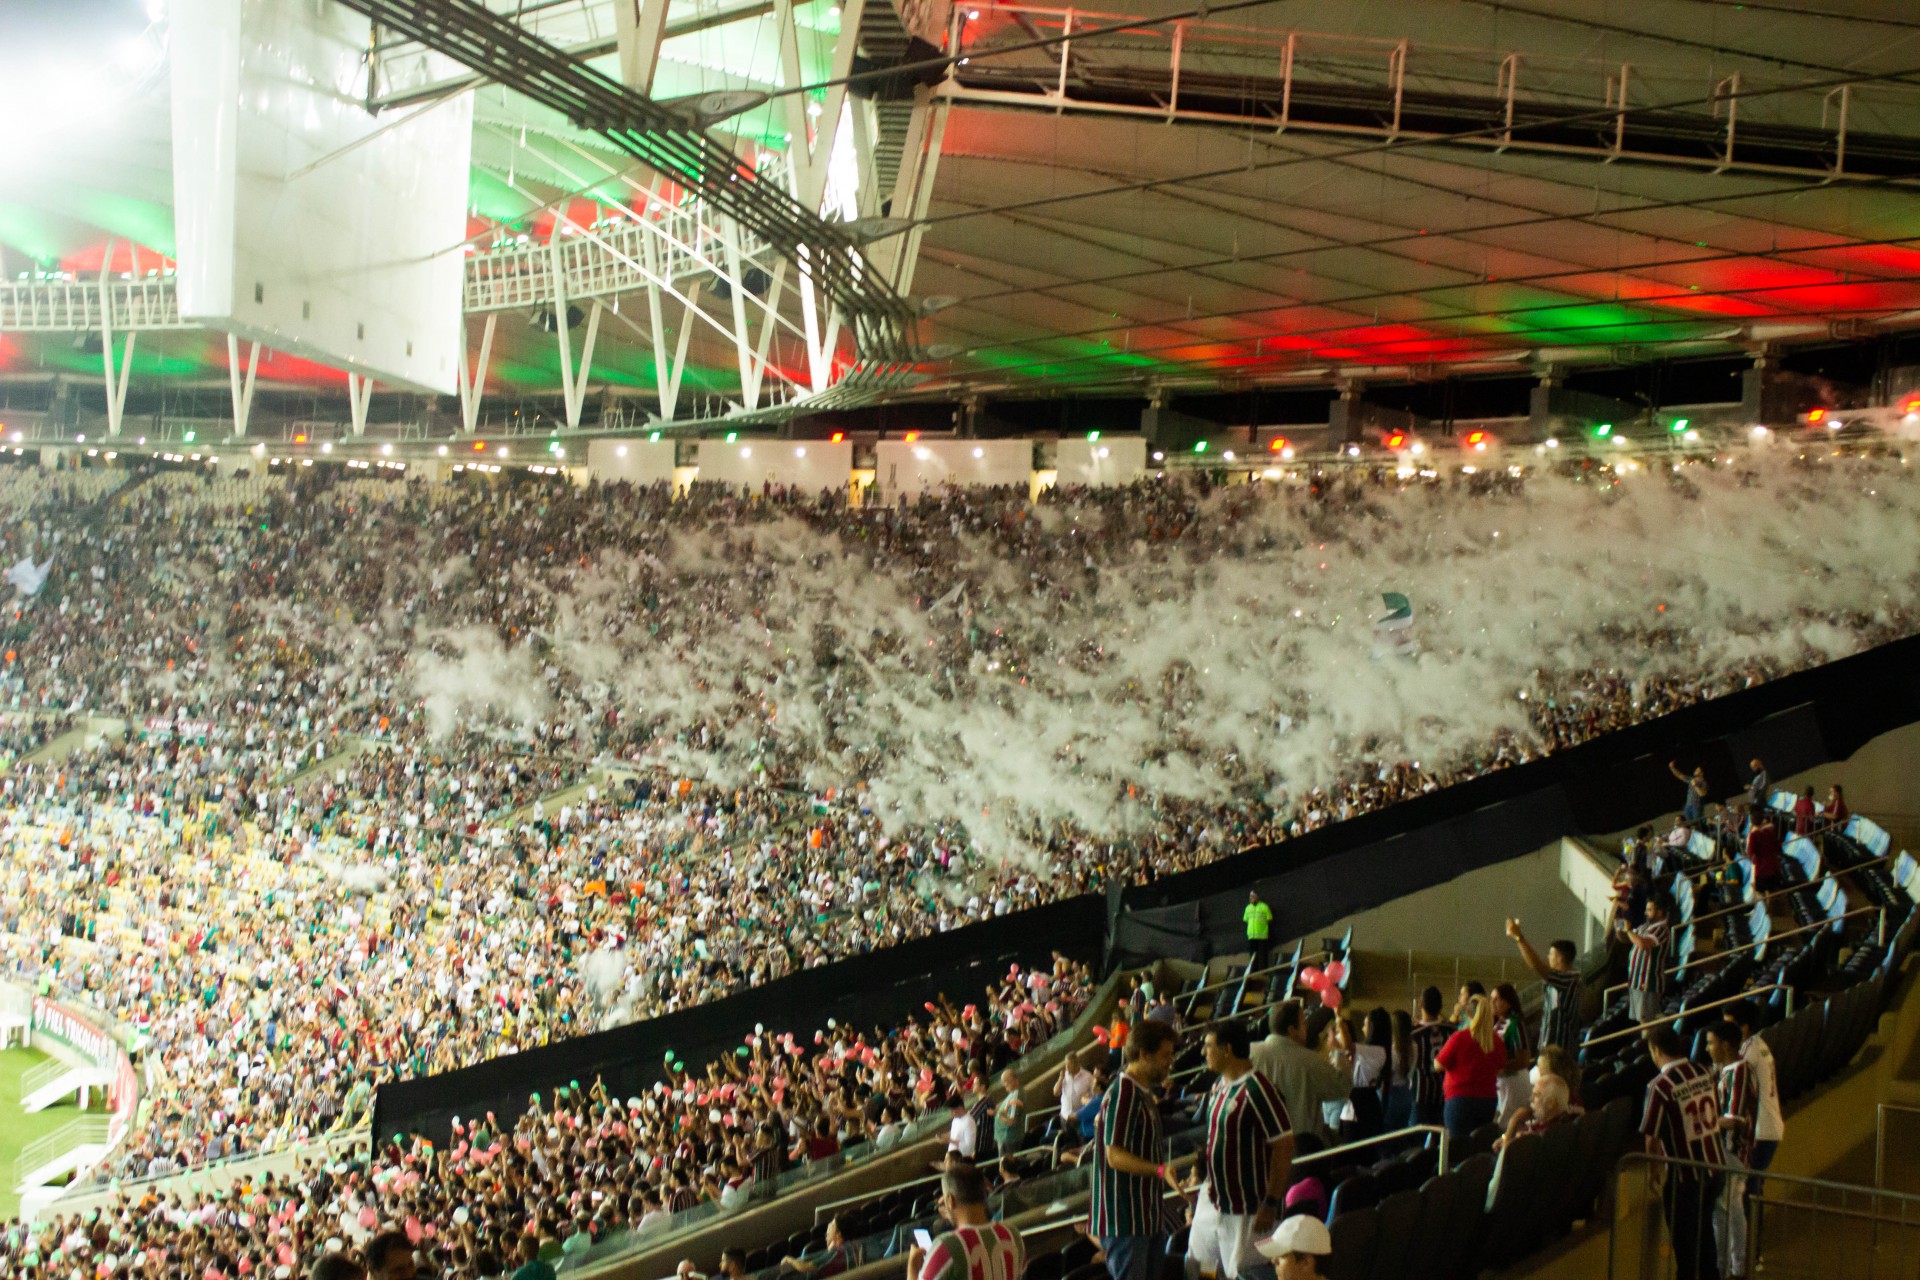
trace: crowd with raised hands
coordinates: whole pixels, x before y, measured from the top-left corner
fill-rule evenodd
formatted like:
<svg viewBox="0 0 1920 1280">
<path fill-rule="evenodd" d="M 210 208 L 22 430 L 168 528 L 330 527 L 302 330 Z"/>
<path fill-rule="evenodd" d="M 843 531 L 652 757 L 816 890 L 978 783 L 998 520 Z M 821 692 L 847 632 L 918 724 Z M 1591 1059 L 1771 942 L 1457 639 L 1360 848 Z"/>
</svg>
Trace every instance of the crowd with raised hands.
<svg viewBox="0 0 1920 1280">
<path fill-rule="evenodd" d="M 1878 537 L 1920 502 L 1898 467 L 1860 459 L 1780 473 L 1714 466 L 1628 480 L 1611 470 L 1421 479 L 1367 471 L 1270 486 L 1160 480 L 1103 490 L 961 490 L 860 507 L 833 493 L 351 480 L 317 466 L 281 479 L 0 475 L 1 556 L 48 567 L 6 616 L 0 696 L 26 746 L 71 715 L 124 717 L 125 737 L 8 771 L 0 781 L 0 962 L 17 975 L 79 993 L 145 1033 L 155 1102 L 115 1172 L 160 1171 L 311 1136 L 356 1118 L 376 1081 L 422 1074 L 711 999 L 797 970 L 1110 884 L 1151 879 L 1324 826 L 1913 629 L 1908 541 Z M 1377 644 L 1372 596 L 1420 577 L 1411 649 Z M 1762 483 L 1781 525 L 1737 567 L 1715 560 L 1729 515 L 1765 522 Z M 1610 573 L 1572 559 L 1574 535 L 1618 539 Z M 1879 576 L 1851 578 L 1872 548 Z"/>
<path fill-rule="evenodd" d="M 1057 955 L 1048 968 L 1014 969 L 965 1006 L 942 996 L 897 1026 L 864 1030 L 830 1024 L 807 1036 L 758 1026 L 731 1055 L 694 1071 L 676 1062 L 667 1081 L 640 1095 L 617 1099 L 600 1082 L 569 1081 L 531 1098 L 523 1114 L 457 1118 L 450 1144 L 399 1141 L 364 1158 L 304 1162 L 294 1174 L 245 1179 L 220 1192 L 132 1187 L 108 1209 L 7 1227 L 0 1236 L 0 1264 L 14 1276 L 303 1276 L 326 1254 L 368 1256 L 382 1231 L 398 1230 L 432 1275 L 499 1276 L 545 1246 L 566 1255 L 627 1232 L 639 1236 L 667 1228 L 676 1214 L 708 1203 L 727 1210 L 765 1193 L 783 1172 L 862 1144 L 881 1152 L 902 1141 L 909 1123 L 988 1096 L 1004 1070 L 1069 1024 L 1087 1004 L 1093 984 L 1086 968 Z"/>
</svg>

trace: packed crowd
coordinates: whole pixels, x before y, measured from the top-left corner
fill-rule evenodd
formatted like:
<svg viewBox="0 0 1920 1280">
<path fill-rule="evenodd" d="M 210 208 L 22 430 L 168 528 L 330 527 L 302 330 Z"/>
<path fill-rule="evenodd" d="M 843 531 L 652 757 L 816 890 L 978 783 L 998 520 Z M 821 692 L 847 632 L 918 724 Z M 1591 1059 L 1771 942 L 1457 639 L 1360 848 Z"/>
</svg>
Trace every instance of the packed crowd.
<svg viewBox="0 0 1920 1280">
<path fill-rule="evenodd" d="M 1168 481 L 1100 491 L 970 491 L 860 509 L 831 494 L 362 481 L 304 468 L 288 480 L 159 476 L 115 490 L 100 480 L 4 476 L 4 556 L 50 566 L 44 589 L 14 601 L 0 701 L 45 727 L 79 715 L 124 718 L 126 736 L 6 773 L 0 856 L 0 964 L 85 997 L 145 1032 L 156 1101 L 117 1173 L 163 1170 L 309 1136 L 357 1118 L 373 1085 L 685 1006 L 806 967 L 1113 882 L 1146 880 L 1438 788 L 1914 628 L 1910 540 L 1882 538 L 1917 502 L 1898 465 L 1856 460 L 1764 475 L 1719 466 L 1628 481 L 1612 470 L 1414 480 L 1385 473 L 1223 489 Z M 1412 654 L 1379 652 L 1369 595 L 1423 582 Z M 1779 508 L 1747 563 L 1724 563 L 1723 527 Z M 1576 544 L 1594 537 L 1616 546 L 1600 574 Z"/>
<path fill-rule="evenodd" d="M 536 1093 L 521 1116 L 457 1119 L 450 1145 L 414 1142 L 324 1164 L 305 1160 L 296 1174 L 244 1180 L 220 1195 L 132 1188 L 111 1209 L 8 1226 L 0 1237 L 0 1262 L 9 1276 L 262 1276 L 306 1274 L 314 1259 L 330 1252 L 362 1251 L 383 1227 L 399 1227 L 442 1276 L 498 1276 L 519 1260 L 523 1240 L 549 1241 L 569 1254 L 623 1232 L 643 1236 L 669 1226 L 674 1215 L 707 1203 L 728 1209 L 766 1192 L 783 1172 L 862 1146 L 880 1153 L 903 1141 L 913 1121 L 975 1106 L 1007 1068 L 1067 1025 L 1085 1006 L 1093 987 L 1086 968 L 1057 956 L 1050 968 L 1010 971 L 975 1003 L 929 1002 L 925 1013 L 883 1033 L 829 1025 L 807 1040 L 785 1031 L 755 1030 L 733 1054 L 694 1072 L 677 1063 L 672 1080 L 639 1097 L 615 1098 L 599 1083 L 564 1082 L 547 1099 Z"/>
</svg>

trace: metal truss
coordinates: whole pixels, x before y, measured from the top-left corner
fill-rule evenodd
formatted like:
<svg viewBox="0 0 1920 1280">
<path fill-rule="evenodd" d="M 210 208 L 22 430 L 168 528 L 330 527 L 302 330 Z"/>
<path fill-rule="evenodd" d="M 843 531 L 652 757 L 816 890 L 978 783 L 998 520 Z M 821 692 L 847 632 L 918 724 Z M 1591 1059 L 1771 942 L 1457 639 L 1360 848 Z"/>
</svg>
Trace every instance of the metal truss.
<svg viewBox="0 0 1920 1280">
<path fill-rule="evenodd" d="M 730 167 L 725 182 L 697 188 L 678 169 L 663 172 L 686 189 L 674 198 L 561 130 L 551 131 L 540 161 L 582 190 L 618 182 L 633 191 L 633 200 L 586 225 L 562 210 L 548 239 L 515 238 L 468 252 L 462 309 L 482 323 L 476 350 L 463 343 L 457 386 L 464 430 L 476 432 L 500 311 L 533 312 L 558 343 L 567 426 L 580 428 L 596 344 L 606 323 L 623 326 L 651 349 L 661 421 L 681 421 L 681 389 L 694 331 L 703 331 L 734 350 L 741 392 L 723 403 L 726 417 L 747 421 L 866 402 L 920 380 L 898 321 L 913 314 L 899 296 L 911 287 L 917 234 L 891 235 L 862 252 L 820 210 L 872 219 L 886 210 L 925 213 L 948 105 L 921 86 L 910 101 L 853 97 L 841 85 L 811 112 L 806 94 L 791 91 L 784 100 L 794 141 L 788 153 L 761 152 L 751 169 L 697 133 L 701 157 L 720 150 Z M 0 331 L 96 333 L 125 335 L 120 363 L 104 360 L 109 406 L 123 404 L 135 333 L 199 328 L 180 319 L 173 276 L 167 273 L 127 280 L 41 279 L 0 284 Z M 909 39 L 897 0 L 848 0 L 831 58 L 833 79 L 849 74 L 857 51 L 883 62 L 901 57 Z M 638 93 L 650 88 L 661 42 L 685 24 L 668 21 L 669 0 L 612 0 L 622 78 Z M 778 88 L 801 88 L 800 38 L 792 0 L 771 0 L 747 13 L 738 6 L 699 10 L 696 24 L 716 13 L 775 19 L 781 51 Z M 261 346 L 228 337 L 228 369 L 236 435 L 246 435 Z M 761 216 L 739 216 L 742 189 L 776 195 L 775 212 L 806 214 L 831 243 L 802 243 Z M 881 297 L 888 310 L 878 318 L 848 311 L 828 268 L 850 267 L 864 298 Z M 356 376 L 348 385 L 354 432 L 364 432 L 372 381 Z M 851 323 L 858 353 L 851 363 L 839 354 L 841 331 Z M 516 181 L 511 166 L 499 177 L 538 206 L 550 203 Z M 380 56 L 392 56 L 394 29 L 382 26 Z"/>
<path fill-rule="evenodd" d="M 575 126 L 595 132 L 658 173 L 698 193 L 742 230 L 767 242 L 812 287 L 820 289 L 852 329 L 860 358 L 889 364 L 912 358 L 914 311 L 880 275 L 869 268 L 854 239 L 703 132 L 698 123 L 580 63 L 507 18 L 468 0 L 339 0 L 385 29 L 413 40 L 562 115 Z"/>
<path fill-rule="evenodd" d="M 1437 142 L 1499 152 L 1510 150 L 1670 165 L 1703 170 L 1786 174 L 1838 181 L 1909 182 L 1920 169 L 1920 97 L 1914 86 L 1882 80 L 1810 86 L 1639 65 L 1187 20 L 1081 43 L 1073 34 L 1138 16 L 987 1 L 977 8 L 954 6 L 948 46 L 963 56 L 938 90 L 946 101 L 1158 120 Z M 998 45 L 1029 44 L 1041 38 L 1050 45 L 995 54 Z"/>
<path fill-rule="evenodd" d="M 185 330 L 199 327 L 182 321 L 171 274 L 128 280 L 109 278 L 86 282 L 75 278 L 41 278 L 0 283 L 0 332 L 98 332 L 109 326 L 125 331 Z"/>
</svg>

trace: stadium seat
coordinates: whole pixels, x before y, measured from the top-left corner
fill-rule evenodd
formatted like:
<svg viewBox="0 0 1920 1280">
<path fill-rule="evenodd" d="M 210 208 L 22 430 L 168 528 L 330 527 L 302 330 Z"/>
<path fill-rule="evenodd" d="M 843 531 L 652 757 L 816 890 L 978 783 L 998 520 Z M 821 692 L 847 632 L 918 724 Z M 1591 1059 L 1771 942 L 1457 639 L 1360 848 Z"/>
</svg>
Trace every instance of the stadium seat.
<svg viewBox="0 0 1920 1280">
<path fill-rule="evenodd" d="M 1342 1180 L 1334 1190 L 1329 1207 L 1329 1221 L 1336 1221 L 1345 1214 L 1371 1208 L 1379 1203 L 1383 1195 L 1378 1180 L 1369 1172 L 1359 1172 L 1351 1175 Z"/>
<path fill-rule="evenodd" d="M 1333 1219 L 1329 1225 L 1332 1247 L 1332 1254 L 1326 1260 L 1321 1274 L 1329 1280 L 1369 1280 L 1377 1244 L 1378 1210 L 1369 1208 Z"/>
<path fill-rule="evenodd" d="M 1403 1280 L 1407 1274 L 1410 1254 L 1422 1244 L 1416 1233 L 1422 1214 L 1422 1194 L 1416 1190 L 1404 1190 L 1383 1198 L 1376 1209 L 1375 1248 L 1368 1274 L 1369 1280 Z"/>
</svg>

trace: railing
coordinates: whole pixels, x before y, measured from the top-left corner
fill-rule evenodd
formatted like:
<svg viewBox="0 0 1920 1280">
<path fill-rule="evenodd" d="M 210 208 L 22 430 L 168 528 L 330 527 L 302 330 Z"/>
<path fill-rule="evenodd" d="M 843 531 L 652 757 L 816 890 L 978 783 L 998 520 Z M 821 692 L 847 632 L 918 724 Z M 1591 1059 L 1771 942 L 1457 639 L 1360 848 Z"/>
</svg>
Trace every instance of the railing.
<svg viewBox="0 0 1920 1280">
<path fill-rule="evenodd" d="M 1920 1106 L 1883 1102 L 1877 1104 L 1875 1132 L 1875 1176 L 1874 1185 L 1876 1189 L 1886 1189 L 1887 1155 L 1887 1143 L 1886 1138 L 1887 1118 L 1890 1113 L 1920 1116 Z"/>
<path fill-rule="evenodd" d="M 1450 1167 L 1450 1139 L 1444 1127 L 1436 1125 L 1415 1125 L 1296 1157 L 1291 1163 L 1294 1172 L 1359 1151 L 1391 1143 L 1399 1143 L 1423 1135 L 1438 1142 L 1437 1168 L 1443 1171 Z M 1062 1227 L 1075 1227 L 1087 1222 L 1086 1211 L 1076 1211 L 1026 1229 L 1026 1235 Z M 1199 1152 L 1193 1152 L 1166 1162 L 1169 1171 L 1182 1172 L 1198 1162 Z M 1184 1199 L 1184 1194 L 1168 1190 L 1162 1194 L 1163 1202 Z M 1077 1181 L 1085 1182 L 1091 1175 L 1090 1166 L 1085 1165 L 1073 1172 L 1084 1175 Z M 1055 1195 L 1056 1203 L 1065 1196 Z"/>
<path fill-rule="evenodd" d="M 1765 987 L 1749 989 L 1705 1004 L 1686 1007 L 1673 1015 L 1660 1017 L 1599 1037 L 1584 1039 L 1581 1044 L 1582 1049 L 1631 1036 L 1637 1036 L 1654 1027 L 1667 1026 L 1687 1017 L 1775 991 L 1785 991 L 1787 995 L 1787 1015 L 1792 1013 L 1792 988 L 1784 984 L 1773 984 Z"/>
<path fill-rule="evenodd" d="M 1661 972 L 1670 977 L 1686 969 L 1697 969 L 1702 966 L 1720 962 L 1743 952 L 1772 945 L 1784 939 L 1811 932 L 1832 928 L 1841 922 L 1858 916 L 1877 913 L 1880 917 L 1879 942 L 1885 942 L 1885 907 L 1867 906 L 1777 934 L 1771 934 L 1766 938 L 1703 956 L 1697 954 L 1678 964 Z M 1628 987 L 1630 983 L 1619 983 L 1602 990 L 1603 1000 Z"/>
<path fill-rule="evenodd" d="M 925 1115 L 908 1125 L 900 1140 L 882 1153 L 864 1143 L 845 1148 L 834 1157 L 792 1168 L 768 1185 L 756 1184 L 742 1204 L 724 1208 L 712 1201 L 674 1214 L 670 1221 L 644 1232 L 630 1231 L 618 1232 L 585 1252 L 573 1265 L 574 1270 L 600 1265 L 645 1250 L 653 1250 L 710 1225 L 718 1219 L 756 1208 L 804 1183 L 821 1180 L 872 1157 L 900 1152 L 924 1141 L 950 1125 L 950 1116 L 943 1112 Z M 1084 1010 L 1071 1022 L 1012 1066 L 1025 1080 L 1035 1077 L 1034 1063 L 1061 1051 L 1091 1029 L 1093 1016 L 1114 998 L 1123 974 L 1116 971 L 1092 993 Z M 865 1199 L 885 1193 L 878 1189 L 859 1198 Z"/>
<path fill-rule="evenodd" d="M 164 1173 L 92 1183 L 75 1183 L 47 1206 L 47 1211 L 67 1215 L 105 1207 L 125 1197 L 136 1198 L 147 1192 L 164 1194 L 176 1187 L 201 1192 L 209 1186 L 229 1185 L 260 1173 L 294 1173 L 304 1161 L 319 1157 L 322 1163 L 332 1162 L 347 1152 L 366 1153 L 370 1131 L 364 1123 L 352 1129 L 266 1151 L 248 1151 L 219 1160 Z"/>
<path fill-rule="evenodd" d="M 110 1118 L 106 1116 L 82 1116 L 52 1132 L 23 1146 L 17 1158 L 12 1176 L 18 1178 L 30 1171 L 38 1169 L 81 1146 L 94 1145 L 104 1148 L 109 1141 Z"/>
<path fill-rule="evenodd" d="M 92 331 L 102 328 L 102 287 L 97 280 L 44 279 L 0 282 L 0 331 Z M 192 327 L 181 321 L 174 278 L 170 276 L 107 281 L 106 292 L 111 299 L 114 329 L 176 329 Z"/>
<path fill-rule="evenodd" d="M 1770 902 L 1775 899 L 1814 889 L 1819 885 L 1828 881 L 1841 879 L 1876 863 L 1892 861 L 1898 857 L 1897 853 L 1877 857 L 1842 868 L 1833 868 L 1810 880 L 1755 895 L 1754 898 L 1709 913 L 1692 915 L 1685 924 L 1693 925 L 1731 915 L 1749 911 L 1755 902 Z"/>
<path fill-rule="evenodd" d="M 58 1058 L 51 1058 L 24 1070 L 19 1079 L 20 1098 L 25 1099 L 69 1072 L 90 1070 L 91 1068 L 71 1063 Z"/>
<path fill-rule="evenodd" d="M 1781 1277 L 1860 1277 L 1912 1275 L 1920 1249 L 1920 1196 L 1816 1178 L 1765 1173 L 1763 1194 L 1743 1196 L 1748 1180 L 1744 1169 L 1630 1152 L 1615 1169 L 1615 1210 L 1608 1228 L 1608 1280 L 1663 1280 L 1667 1276 L 1696 1274 L 1693 1266 L 1682 1266 L 1681 1254 L 1690 1253 L 1703 1261 L 1718 1260 L 1725 1275 L 1728 1245 L 1740 1245 L 1744 1273 Z"/>
</svg>

